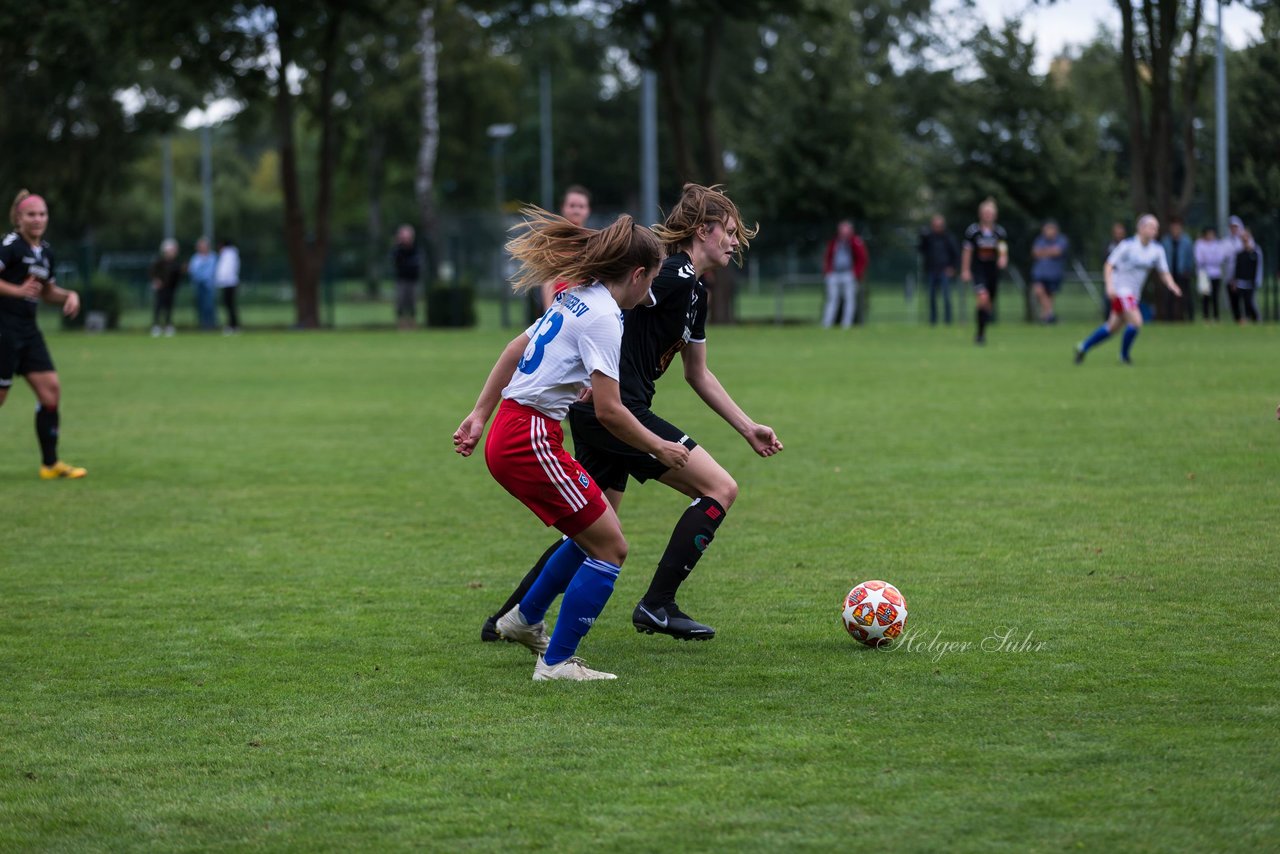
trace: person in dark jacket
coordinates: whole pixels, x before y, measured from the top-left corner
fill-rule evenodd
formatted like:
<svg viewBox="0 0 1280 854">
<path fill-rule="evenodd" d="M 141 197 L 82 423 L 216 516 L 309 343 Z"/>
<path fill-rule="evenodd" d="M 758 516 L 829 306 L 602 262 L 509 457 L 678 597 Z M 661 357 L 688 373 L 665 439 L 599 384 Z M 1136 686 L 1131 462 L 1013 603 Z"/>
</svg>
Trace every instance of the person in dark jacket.
<svg viewBox="0 0 1280 854">
<path fill-rule="evenodd" d="M 928 229 L 922 230 L 918 243 L 918 250 L 922 258 L 925 277 L 929 289 L 930 325 L 936 325 L 938 319 L 937 299 L 940 292 L 943 300 L 945 323 L 951 325 L 952 319 L 951 280 L 954 276 L 960 260 L 960 250 L 953 236 L 946 231 L 945 219 L 939 214 L 934 214 Z"/>
<path fill-rule="evenodd" d="M 395 309 L 398 326 L 403 329 L 415 327 L 416 311 L 416 298 L 421 272 L 421 264 L 419 252 L 415 240 L 415 232 L 412 226 L 406 224 L 399 227 L 392 256 L 396 285 Z"/>
<path fill-rule="evenodd" d="M 176 292 L 182 277 L 182 265 L 178 257 L 179 249 L 177 241 L 170 238 L 162 242 L 160 254 L 150 265 L 149 274 L 154 295 L 152 337 L 172 337 L 175 333 L 172 316 Z"/>
</svg>

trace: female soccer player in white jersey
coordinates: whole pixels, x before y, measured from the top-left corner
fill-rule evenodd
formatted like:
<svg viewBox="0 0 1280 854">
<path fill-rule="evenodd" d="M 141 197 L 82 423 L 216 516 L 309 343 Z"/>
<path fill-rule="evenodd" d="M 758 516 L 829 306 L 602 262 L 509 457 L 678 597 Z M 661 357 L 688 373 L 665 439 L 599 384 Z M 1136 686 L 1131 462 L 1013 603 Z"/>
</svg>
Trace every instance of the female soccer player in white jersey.
<svg viewBox="0 0 1280 854">
<path fill-rule="evenodd" d="M 1107 321 L 1074 349 L 1076 365 L 1082 363 L 1088 350 L 1105 340 L 1125 325 L 1121 349 L 1122 364 L 1132 364 L 1130 354 L 1132 346 L 1144 322 L 1138 304 L 1142 287 L 1151 270 L 1157 270 L 1162 281 L 1178 298 L 1182 295 L 1169 270 L 1166 256 L 1161 245 L 1155 241 L 1159 226 L 1157 218 L 1148 213 L 1138 219 L 1135 236 L 1121 241 L 1109 255 L 1104 266 L 1104 279 L 1107 296 L 1110 302 L 1110 313 Z"/>
<path fill-rule="evenodd" d="M 508 344 L 492 370 L 474 407 L 452 437 L 458 454 L 470 456 L 499 400 L 503 400 L 485 445 L 485 459 L 493 477 L 546 524 L 556 526 L 574 545 L 551 564 L 521 601 L 496 624 L 501 637 L 522 643 L 538 654 L 533 680 L 612 680 L 615 675 L 589 669 L 574 653 L 608 600 L 628 549 L 617 516 L 592 478 L 564 449 L 561 422 L 582 390 L 590 386 L 600 419 L 616 437 L 678 471 L 688 462 L 689 452 L 681 443 L 666 440 L 643 426 L 620 400 L 619 373 L 623 309 L 635 306 L 648 292 L 663 257 L 656 235 L 625 215 L 607 229 L 595 232 L 535 208 L 525 209 L 527 231 L 507 244 L 508 251 L 522 266 L 513 288 L 521 294 L 549 279 L 587 283 L 561 291 L 540 319 Z M 553 599 L 563 592 L 564 599 L 555 629 L 548 642 L 542 620 Z"/>
<path fill-rule="evenodd" d="M 60 385 L 58 376 L 36 319 L 38 304 L 41 300 L 62 306 L 64 315 L 75 317 L 80 307 L 78 293 L 57 286 L 51 249 L 43 239 L 48 223 L 48 207 L 41 197 L 22 190 L 17 195 L 10 211 L 15 230 L 0 239 L 0 405 L 5 401 L 15 374 L 24 375 L 37 398 L 35 427 L 42 455 L 41 479 L 76 479 L 86 476 L 86 470 L 58 459 Z"/>
<path fill-rule="evenodd" d="M 617 437 L 599 415 L 598 399 L 576 403 L 570 410 L 570 424 L 579 461 L 603 488 L 616 510 L 629 481 L 656 480 L 693 499 L 678 519 L 645 594 L 632 613 L 633 626 L 642 633 L 667 635 L 683 640 L 707 640 L 715 637 L 715 629 L 692 618 L 676 604 L 678 590 L 699 562 L 738 495 L 738 483 L 690 434 L 651 411 L 657 382 L 679 354 L 685 380 L 712 410 L 735 428 L 760 457 L 771 457 L 784 448 L 772 428 L 750 419 L 708 367 L 706 325 L 709 291 L 703 275 L 724 268 L 740 255 L 757 229 L 743 225 L 736 205 L 717 187 L 686 184 L 681 197 L 662 225 L 654 228 L 669 253 L 646 299 L 627 315 L 621 360 L 621 400 L 645 427 L 690 449 L 688 465 L 677 470 Z M 542 555 L 498 612 L 483 624 L 481 640 L 496 640 L 496 626 L 544 572 L 563 558 L 568 547 L 555 543 Z"/>
</svg>

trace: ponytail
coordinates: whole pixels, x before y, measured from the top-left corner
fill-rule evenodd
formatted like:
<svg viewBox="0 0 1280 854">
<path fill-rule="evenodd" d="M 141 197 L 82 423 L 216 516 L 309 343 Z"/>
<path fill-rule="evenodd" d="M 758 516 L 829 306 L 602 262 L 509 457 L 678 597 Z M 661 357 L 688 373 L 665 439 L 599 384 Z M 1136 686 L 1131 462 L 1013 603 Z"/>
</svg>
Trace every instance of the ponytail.
<svg viewBox="0 0 1280 854">
<path fill-rule="evenodd" d="M 545 281 L 553 279 L 579 284 L 595 281 L 613 282 L 621 279 L 637 268 L 653 269 L 663 258 L 662 248 L 652 231 L 636 224 L 632 216 L 624 215 L 607 228 L 598 230 L 577 226 L 565 219 L 534 206 L 527 206 L 521 211 L 527 221 L 513 228 L 524 232 L 506 243 L 506 249 L 522 266 L 512 285 L 514 292 L 522 293 L 538 287 Z"/>
</svg>

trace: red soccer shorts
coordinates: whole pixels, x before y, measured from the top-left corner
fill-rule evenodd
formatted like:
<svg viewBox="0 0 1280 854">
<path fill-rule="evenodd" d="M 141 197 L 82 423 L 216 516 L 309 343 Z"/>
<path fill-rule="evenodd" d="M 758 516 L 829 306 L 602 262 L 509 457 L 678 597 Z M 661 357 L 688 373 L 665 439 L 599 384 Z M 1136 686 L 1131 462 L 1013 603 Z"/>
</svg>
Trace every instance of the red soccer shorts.
<svg viewBox="0 0 1280 854">
<path fill-rule="evenodd" d="M 563 432 L 560 424 L 534 409 L 509 400 L 503 400 L 485 444 L 485 458 L 492 477 L 548 526 L 554 526 L 567 536 L 574 537 L 592 524 L 606 511 L 608 504 L 599 487 L 563 447 Z"/>
<path fill-rule="evenodd" d="M 1118 314 L 1123 314 L 1127 311 L 1138 311 L 1138 305 L 1137 297 L 1132 295 L 1116 296 L 1111 301 L 1111 310 Z"/>
</svg>

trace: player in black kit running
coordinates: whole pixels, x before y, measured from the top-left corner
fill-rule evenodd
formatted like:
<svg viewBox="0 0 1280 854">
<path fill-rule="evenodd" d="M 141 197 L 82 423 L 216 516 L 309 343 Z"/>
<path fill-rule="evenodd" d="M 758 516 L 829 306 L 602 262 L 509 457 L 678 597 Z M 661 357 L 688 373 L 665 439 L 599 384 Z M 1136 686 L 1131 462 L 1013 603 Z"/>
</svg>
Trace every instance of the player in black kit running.
<svg viewBox="0 0 1280 854">
<path fill-rule="evenodd" d="M 9 214 L 16 229 L 0 239 L 0 405 L 6 400 L 15 375 L 23 375 L 37 397 L 35 427 L 42 455 L 41 479 L 77 479 L 85 476 L 86 470 L 59 460 L 57 455 L 60 391 L 59 379 L 36 318 L 39 301 L 61 305 L 66 316 L 76 316 L 80 306 L 77 292 L 57 287 L 54 271 L 54 261 L 49 244 L 42 239 L 48 223 L 48 208 L 41 197 L 22 190 L 17 195 Z"/>
<path fill-rule="evenodd" d="M 656 383 L 679 352 L 686 380 L 710 408 L 731 424 L 761 457 L 770 457 L 784 448 L 771 428 L 752 421 L 731 397 L 707 366 L 705 330 L 708 292 L 701 275 L 738 260 L 757 230 L 743 227 L 735 204 L 717 188 L 687 184 L 677 205 L 655 230 L 669 254 L 651 288 L 649 300 L 626 313 L 620 365 L 621 400 L 643 425 L 665 439 L 680 442 L 691 450 L 687 465 L 681 470 L 669 469 L 649 455 L 618 440 L 599 423 L 588 400 L 571 407 L 569 417 L 577 460 L 604 490 L 616 510 L 630 477 L 642 482 L 653 478 L 694 499 L 677 523 L 647 591 L 633 613 L 633 623 L 639 632 L 667 634 L 680 639 L 711 639 L 716 630 L 691 618 L 676 605 L 676 593 L 711 541 L 739 492 L 734 478 L 684 431 L 660 418 L 650 410 Z M 505 604 L 484 624 L 481 640 L 498 640 L 494 627 L 497 618 L 520 602 L 549 559 L 563 545 L 558 541 L 545 552 Z"/>
</svg>

